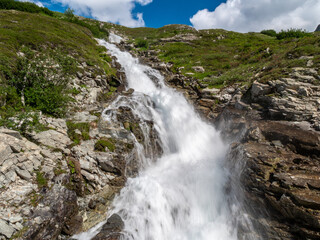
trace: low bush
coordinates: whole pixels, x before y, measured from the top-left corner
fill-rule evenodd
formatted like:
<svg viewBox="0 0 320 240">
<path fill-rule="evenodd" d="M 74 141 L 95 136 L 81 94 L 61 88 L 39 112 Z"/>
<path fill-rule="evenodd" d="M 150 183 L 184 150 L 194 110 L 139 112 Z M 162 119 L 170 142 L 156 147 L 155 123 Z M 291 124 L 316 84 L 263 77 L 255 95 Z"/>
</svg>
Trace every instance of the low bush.
<svg viewBox="0 0 320 240">
<path fill-rule="evenodd" d="M 14 77 L 7 79 L 7 83 L 10 87 L 14 87 L 17 93 L 12 92 L 11 96 L 16 98 L 15 94 L 18 94 L 19 98 L 24 99 L 24 104 L 38 110 L 42 111 L 43 113 L 57 117 L 63 116 L 66 110 L 67 103 L 71 100 L 70 99 L 67 94 L 66 87 L 69 79 L 61 77 L 53 68 L 51 69 L 44 66 L 44 64 L 40 64 L 38 63 L 46 60 L 39 58 L 30 59 L 26 58 L 22 58 L 18 60 L 17 68 L 12 71 Z M 65 71 L 61 72 L 65 74 Z"/>
<path fill-rule="evenodd" d="M 301 29 L 297 29 L 291 28 L 292 29 L 285 30 L 281 30 L 276 36 L 278 40 L 294 38 L 300 38 L 304 37 L 311 36 L 311 33 L 306 32 L 306 31 Z"/>
<path fill-rule="evenodd" d="M 273 37 L 276 37 L 277 35 L 276 31 L 272 29 L 267 29 L 269 30 L 263 30 L 259 33 Z"/>
<path fill-rule="evenodd" d="M 147 40 L 143 39 L 137 39 L 135 42 L 135 47 L 142 48 L 148 48 L 148 44 L 149 45 Z"/>
</svg>

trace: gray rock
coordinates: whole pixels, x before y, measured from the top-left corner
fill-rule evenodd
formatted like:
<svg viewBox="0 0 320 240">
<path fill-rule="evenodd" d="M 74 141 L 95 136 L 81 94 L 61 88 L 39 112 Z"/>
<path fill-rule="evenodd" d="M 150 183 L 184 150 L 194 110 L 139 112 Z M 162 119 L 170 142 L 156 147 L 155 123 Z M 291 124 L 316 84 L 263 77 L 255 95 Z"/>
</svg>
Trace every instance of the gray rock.
<svg viewBox="0 0 320 240">
<path fill-rule="evenodd" d="M 54 185 L 54 187 L 47 192 L 41 201 L 38 205 L 34 210 L 29 222 L 27 224 L 28 230 L 22 238 L 26 240 L 41 239 L 58 239 L 59 234 L 63 231 L 69 235 L 73 234 L 81 228 L 82 224 L 82 218 L 80 222 L 77 217 L 78 211 L 77 197 L 75 192 L 68 189 L 62 186 Z M 77 221 L 78 224 L 77 229 L 71 227 L 73 221 Z"/>
<path fill-rule="evenodd" d="M 92 115 L 88 112 L 78 112 L 72 117 L 73 121 L 80 122 L 91 122 L 96 120 L 99 118 L 96 116 Z"/>
<path fill-rule="evenodd" d="M 192 69 L 196 72 L 200 72 L 201 73 L 205 72 L 205 69 L 201 66 L 193 66 Z"/>
<path fill-rule="evenodd" d="M 304 87 L 300 87 L 298 90 L 298 92 L 300 95 L 308 97 L 309 95 L 309 90 L 308 89 Z"/>
<path fill-rule="evenodd" d="M 79 72 L 77 72 L 77 77 L 80 79 L 82 79 L 83 75 L 83 73 Z"/>
<path fill-rule="evenodd" d="M 3 142 L 0 142 L 0 167 L 3 163 L 9 156 L 12 152 L 12 148 L 11 150 L 10 146 Z"/>
<path fill-rule="evenodd" d="M 92 239 L 95 240 L 116 240 L 121 239 L 121 232 L 124 227 L 124 223 L 121 218 L 118 214 L 113 214 L 107 221 L 103 226 L 99 234 L 98 234 Z"/>
<path fill-rule="evenodd" d="M 17 175 L 23 179 L 26 180 L 30 180 L 32 177 L 28 171 L 19 169 L 18 167 L 16 170 Z"/>
<path fill-rule="evenodd" d="M 64 149 L 65 147 L 73 142 L 65 135 L 61 133 L 54 130 L 49 130 L 47 131 L 41 132 L 33 136 L 34 139 L 38 142 L 44 145 L 49 146 L 55 148 Z"/>
<path fill-rule="evenodd" d="M 219 89 L 213 88 L 205 88 L 204 90 L 203 88 L 201 92 L 204 97 L 207 97 L 218 94 L 220 91 Z"/>
<path fill-rule="evenodd" d="M 251 93 L 253 98 L 258 97 L 262 95 L 269 94 L 271 91 L 271 87 L 269 85 L 260 83 L 256 81 L 252 84 Z"/>
<path fill-rule="evenodd" d="M 241 101 L 237 101 L 235 104 L 235 108 L 241 110 L 251 110 L 251 109 L 250 105 L 246 104 L 245 103 Z"/>
<path fill-rule="evenodd" d="M 21 134 L 19 132 L 8 129 L 2 128 L 0 129 L 0 133 L 3 133 L 14 137 L 20 140 L 22 140 Z"/>
<path fill-rule="evenodd" d="M 8 224 L 7 223 L 7 222 L 1 219 L 0 220 L 0 234 L 1 234 L 7 237 L 7 238 L 11 238 L 11 237 L 13 234 L 15 230 L 13 227 Z"/>
<path fill-rule="evenodd" d="M 320 23 L 315 30 L 315 32 L 320 31 Z"/>
</svg>

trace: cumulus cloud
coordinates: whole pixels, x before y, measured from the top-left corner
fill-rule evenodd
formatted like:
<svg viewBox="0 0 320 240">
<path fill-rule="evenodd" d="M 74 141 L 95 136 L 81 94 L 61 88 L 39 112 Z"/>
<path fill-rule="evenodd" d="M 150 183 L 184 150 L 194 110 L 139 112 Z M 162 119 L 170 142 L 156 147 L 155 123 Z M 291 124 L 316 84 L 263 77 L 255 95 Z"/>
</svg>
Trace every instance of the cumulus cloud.
<svg viewBox="0 0 320 240">
<path fill-rule="evenodd" d="M 131 27 L 140 27 L 145 26 L 142 12 L 135 15 L 131 13 L 137 3 L 143 6 L 148 4 L 152 2 L 152 0 L 53 0 L 54 2 L 63 4 L 64 6 L 68 6 L 76 11 L 74 13 L 81 15 L 81 14 L 90 15 L 98 20 L 116 23 L 126 26 Z"/>
<path fill-rule="evenodd" d="M 25 2 L 30 2 L 35 4 L 39 6 L 40 7 L 44 7 L 44 6 L 40 1 L 28 0 L 20 0 L 18 1 Z"/>
<path fill-rule="evenodd" d="M 301 28 L 312 32 L 320 22 L 320 0 L 253 0 L 227 0 L 226 3 L 221 3 L 213 12 L 206 9 L 198 11 L 190 20 L 190 21 L 196 29 L 201 29 L 222 28 L 228 30 L 241 32 L 258 31 L 265 29 L 273 29 L 278 30 L 292 28 Z"/>
</svg>

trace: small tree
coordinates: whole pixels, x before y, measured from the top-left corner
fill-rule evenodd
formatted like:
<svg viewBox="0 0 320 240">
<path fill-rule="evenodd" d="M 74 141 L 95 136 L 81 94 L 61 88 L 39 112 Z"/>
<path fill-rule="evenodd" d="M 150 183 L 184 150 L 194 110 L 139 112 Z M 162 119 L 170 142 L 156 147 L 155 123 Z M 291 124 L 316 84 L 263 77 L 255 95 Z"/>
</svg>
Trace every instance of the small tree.
<svg viewBox="0 0 320 240">
<path fill-rule="evenodd" d="M 73 19 L 74 17 L 74 10 L 70 8 L 69 8 L 67 9 L 66 9 L 64 13 L 67 18 L 69 19 Z"/>
</svg>

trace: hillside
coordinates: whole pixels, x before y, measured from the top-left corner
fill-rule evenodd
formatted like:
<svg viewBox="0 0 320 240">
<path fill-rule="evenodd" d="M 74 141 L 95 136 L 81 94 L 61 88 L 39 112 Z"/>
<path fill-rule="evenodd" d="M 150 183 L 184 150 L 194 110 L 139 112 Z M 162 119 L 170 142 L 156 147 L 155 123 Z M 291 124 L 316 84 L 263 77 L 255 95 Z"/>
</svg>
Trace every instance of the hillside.
<svg viewBox="0 0 320 240">
<path fill-rule="evenodd" d="M 224 167 L 233 174 L 224 187 L 226 192 L 238 192 L 236 198 L 242 205 L 241 213 L 246 215 L 252 226 L 242 226 L 237 229 L 243 238 L 253 235 L 259 239 L 318 239 L 320 232 L 320 195 L 319 191 L 320 129 L 319 99 L 320 95 L 320 32 L 307 33 L 296 30 L 282 32 L 272 36 L 260 33 L 240 33 L 217 29 L 198 31 L 186 25 L 168 25 L 158 29 L 148 28 L 130 28 L 75 16 L 71 12 L 64 14 L 37 8 L 31 12 L 12 10 L 0 10 L 0 226 L 0 239 L 68 239 L 74 234 L 84 231 L 103 221 L 115 196 L 126 184 L 126 179 L 137 176 L 141 168 L 140 155 L 155 162 L 164 152 L 155 122 L 140 115 L 139 104 L 149 106 L 157 105 L 149 98 L 137 97 L 132 89 L 126 89 L 128 83 L 124 70 L 106 48 L 98 44 L 95 38 L 108 38 L 109 34 L 118 34 L 124 39 L 116 46 L 134 55 L 144 64 L 158 70 L 164 76 L 166 84 L 182 92 L 191 103 L 204 121 L 212 124 L 219 130 L 224 141 L 230 146 Z M 116 213 L 104 226 L 95 239 L 99 240 L 118 239 L 124 223 Z M 150 79 L 156 82 L 155 76 L 148 72 Z"/>
</svg>

